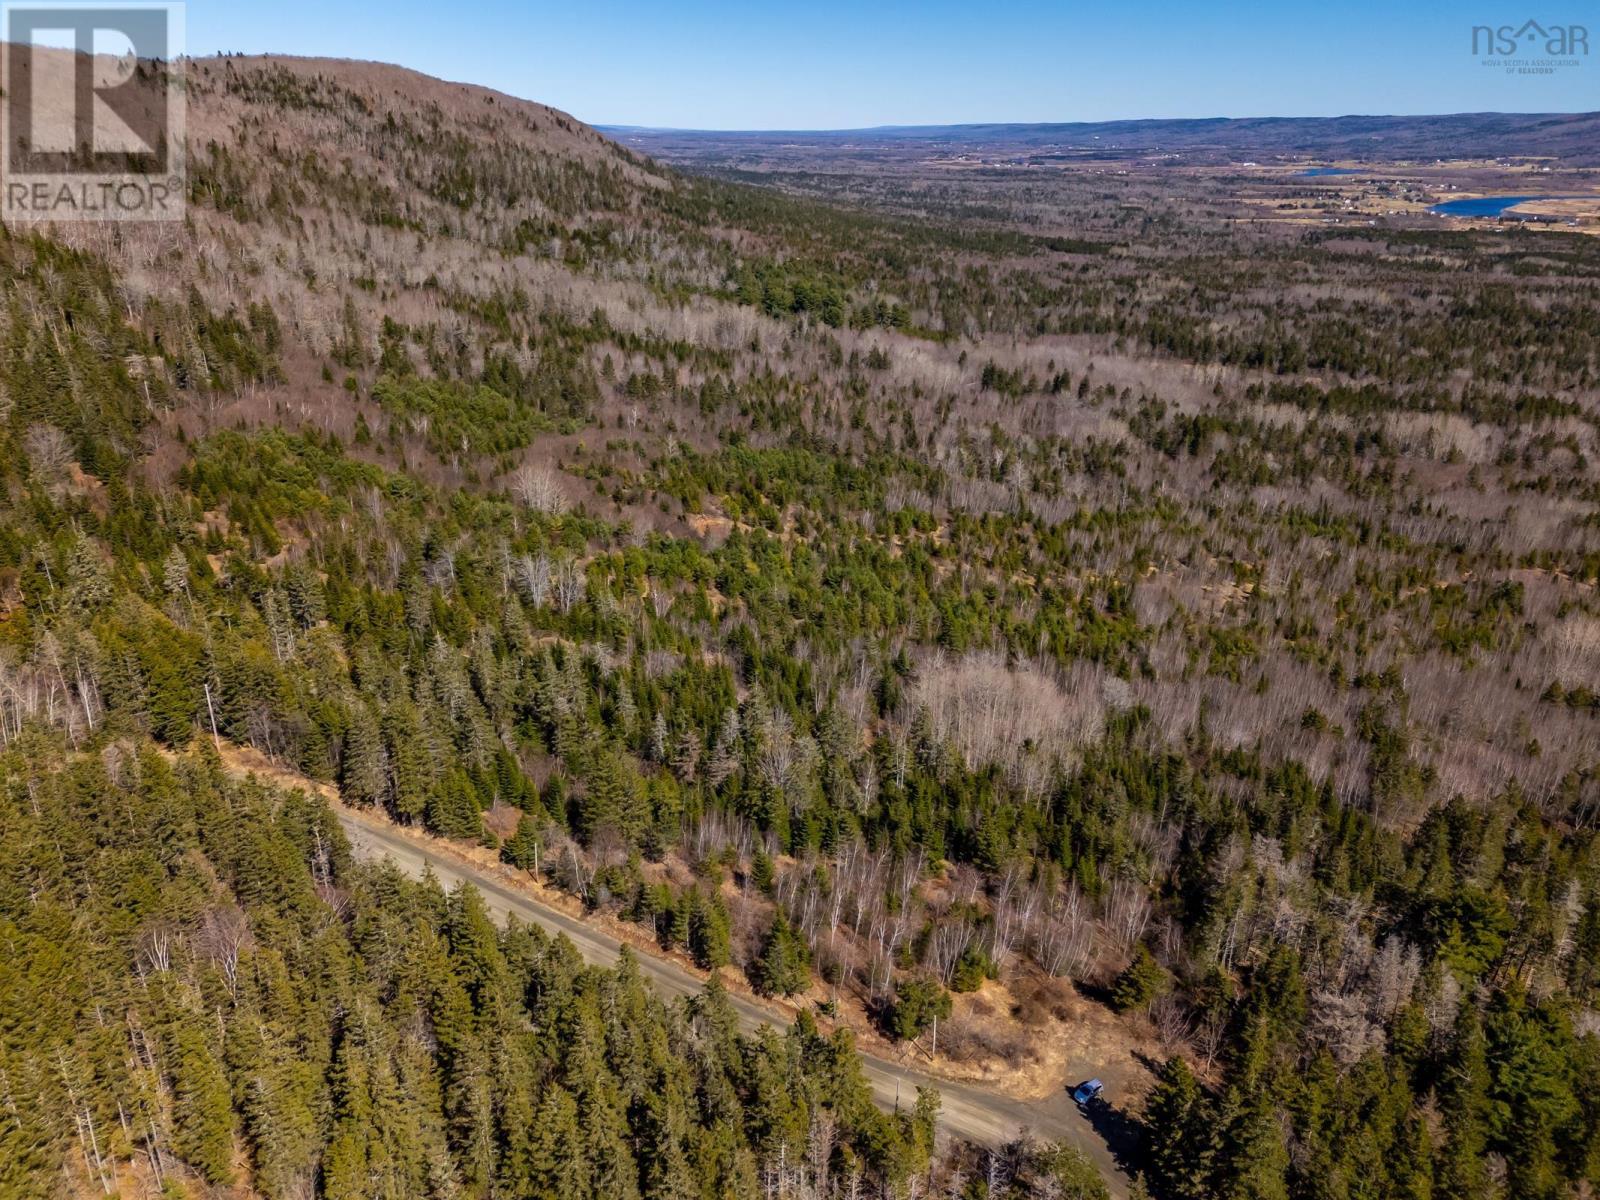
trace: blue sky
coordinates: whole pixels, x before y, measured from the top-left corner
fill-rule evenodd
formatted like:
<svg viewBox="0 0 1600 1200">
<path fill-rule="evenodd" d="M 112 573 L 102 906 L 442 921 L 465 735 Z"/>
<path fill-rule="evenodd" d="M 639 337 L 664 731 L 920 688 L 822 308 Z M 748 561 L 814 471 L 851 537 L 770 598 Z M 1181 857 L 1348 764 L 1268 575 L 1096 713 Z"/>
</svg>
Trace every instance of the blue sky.
<svg viewBox="0 0 1600 1200">
<path fill-rule="evenodd" d="M 190 53 L 274 51 L 384 60 L 552 104 L 588 122 L 724 129 L 792 129 L 986 121 L 1058 121 L 1158 117 L 1600 110 L 1600 52 L 1550 76 L 1511 75 L 1471 54 L 1475 24 L 1583 23 L 1600 42 L 1600 11 L 1591 0 L 1487 0 L 1382 4 L 1369 0 L 1219 6 L 1138 0 L 1086 4 L 996 0 L 974 6 L 935 0 L 823 0 L 780 6 L 710 0 L 600 0 L 587 4 L 502 0 L 450 4 L 412 0 L 188 0 L 187 24 Z"/>
</svg>

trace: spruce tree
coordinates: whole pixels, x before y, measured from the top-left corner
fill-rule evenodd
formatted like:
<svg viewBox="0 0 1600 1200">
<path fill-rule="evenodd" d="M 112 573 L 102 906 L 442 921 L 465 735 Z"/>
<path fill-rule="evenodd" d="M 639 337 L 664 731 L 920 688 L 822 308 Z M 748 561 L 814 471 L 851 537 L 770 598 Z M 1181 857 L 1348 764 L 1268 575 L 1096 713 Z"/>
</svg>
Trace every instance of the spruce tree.
<svg viewBox="0 0 1600 1200">
<path fill-rule="evenodd" d="M 895 988 L 895 1002 L 889 1012 L 887 1023 L 889 1031 L 898 1041 L 914 1040 L 938 1020 L 948 1018 L 952 1010 L 951 995 L 936 980 L 919 975 L 897 981 Z"/>
<path fill-rule="evenodd" d="M 1164 1064 L 1146 1101 L 1142 1123 L 1145 1134 L 1145 1174 L 1154 1193 L 1169 1200 L 1201 1200 L 1209 1194 L 1215 1132 L 1215 1115 L 1196 1078 L 1182 1059 L 1174 1056 Z"/>
<path fill-rule="evenodd" d="M 731 962 L 731 925 L 729 915 L 720 895 L 714 892 L 707 898 L 696 888 L 690 891 L 688 939 L 690 951 L 697 965 L 705 970 L 715 970 Z"/>
<path fill-rule="evenodd" d="M 203 1036 L 188 1019 L 183 1019 L 175 1032 L 173 1051 L 174 1148 L 209 1184 L 220 1185 L 232 1182 L 233 1120 L 231 1093 L 222 1068 Z"/>
<path fill-rule="evenodd" d="M 1490 1080 L 1486 1044 L 1480 1017 L 1472 1003 L 1463 1004 L 1455 1025 L 1451 1051 L 1439 1088 L 1445 1134 L 1437 1174 L 1440 1195 L 1446 1200 L 1478 1200 L 1491 1194 L 1484 1157 L 1488 1146 L 1490 1110 L 1489 1101 Z"/>
<path fill-rule="evenodd" d="M 483 833 L 481 810 L 475 788 L 466 772 L 458 768 L 450 771 L 429 795 L 426 813 L 428 829 L 441 836 L 464 840 L 479 840 Z"/>
<path fill-rule="evenodd" d="M 760 954 L 753 967 L 753 980 L 758 991 L 770 996 L 791 996 L 807 989 L 811 984 L 809 951 L 802 937 L 794 931 L 780 913 L 774 918 Z"/>
<path fill-rule="evenodd" d="M 534 1200 L 581 1200 L 592 1195 L 593 1165 L 588 1152 L 586 1137 L 579 1124 L 577 1104 L 570 1093 L 559 1085 L 550 1085 L 541 1101 L 534 1125 L 534 1134 L 528 1153 L 528 1172 L 532 1185 L 527 1195 Z"/>
<path fill-rule="evenodd" d="M 366 705 L 358 702 L 353 708 L 345 738 L 340 774 L 340 795 L 348 804 L 371 805 L 381 802 L 385 794 L 388 774 L 382 737 L 378 722 Z"/>
<path fill-rule="evenodd" d="M 1132 962 L 1118 976 L 1112 986 L 1111 997 L 1113 1005 L 1121 1012 L 1140 1011 L 1147 1007 L 1170 984 L 1167 972 L 1158 964 L 1146 946 L 1141 943 L 1136 948 Z"/>
<path fill-rule="evenodd" d="M 1271 1086 L 1264 1080 L 1247 1095 L 1234 1094 L 1224 1111 L 1232 1115 L 1226 1122 L 1217 1175 L 1218 1195 L 1226 1200 L 1286 1200 L 1289 1194 L 1286 1176 L 1289 1164 L 1284 1125 L 1284 1110 L 1273 1095 Z"/>
<path fill-rule="evenodd" d="M 541 845 L 537 822 L 530 814 L 524 812 L 519 815 L 517 827 L 513 836 L 505 842 L 501 849 L 501 855 L 504 861 L 522 870 L 533 871 L 539 860 Z"/>
</svg>

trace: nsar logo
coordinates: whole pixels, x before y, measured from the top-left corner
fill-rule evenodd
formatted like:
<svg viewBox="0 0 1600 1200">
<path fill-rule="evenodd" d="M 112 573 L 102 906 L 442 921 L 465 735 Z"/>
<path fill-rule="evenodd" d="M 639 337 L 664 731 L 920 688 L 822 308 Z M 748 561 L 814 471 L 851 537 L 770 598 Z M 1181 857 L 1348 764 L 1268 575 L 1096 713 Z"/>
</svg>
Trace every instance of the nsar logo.
<svg viewBox="0 0 1600 1200">
<path fill-rule="evenodd" d="M 1481 25 L 1472 27 L 1472 54 L 1481 57 L 1484 66 L 1502 68 L 1507 74 L 1553 74 L 1560 70 L 1580 67 L 1589 54 L 1589 29 L 1581 24 L 1544 24 L 1530 18 L 1519 26 L 1510 24 L 1496 26 Z"/>
</svg>

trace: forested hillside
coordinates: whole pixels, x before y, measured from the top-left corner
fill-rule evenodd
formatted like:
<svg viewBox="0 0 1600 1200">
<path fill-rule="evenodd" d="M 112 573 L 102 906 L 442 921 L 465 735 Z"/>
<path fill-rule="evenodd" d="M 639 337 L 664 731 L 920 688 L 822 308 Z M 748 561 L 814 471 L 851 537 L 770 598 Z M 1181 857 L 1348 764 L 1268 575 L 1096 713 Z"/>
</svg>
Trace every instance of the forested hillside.
<svg viewBox="0 0 1600 1200">
<path fill-rule="evenodd" d="M 364 63 L 217 58 L 191 67 L 191 216 L 181 227 L 0 230 L 0 1195 L 358 1196 L 1098 1196 L 1101 1185 L 1070 1146 L 936 1144 L 932 1094 L 885 1115 L 867 1101 L 856 1034 L 946 1073 L 1035 1080 L 1066 1069 L 1057 1044 L 1086 1027 L 1128 1068 L 1105 1113 L 1135 1186 L 1156 1197 L 1587 1197 L 1600 1179 L 1600 504 L 1600 242 L 1574 234 L 1254 229 L 1203 191 L 1172 197 L 1137 176 L 1012 182 L 820 178 L 767 189 L 669 172 L 545 107 Z M 495 929 L 479 899 L 354 861 L 326 803 L 225 772 L 235 747 L 337 792 L 342 802 L 475 846 L 693 962 L 714 980 L 697 1001 L 670 1005 L 528 928 Z M 788 1033 L 737 1034 L 726 987 L 794 1000 L 803 1016 Z"/>
<path fill-rule="evenodd" d="M 16 972 L 5 984 L 7 1035 L 36 1052 L 8 1055 L 4 1083 L 9 1108 L 0 1183 L 13 1196 L 39 1195 L 60 1178 L 61 1142 L 68 1139 L 93 1191 L 190 1193 L 247 1181 L 262 1195 L 359 1197 L 487 1194 L 528 1197 L 756 1195 L 770 1188 L 826 1190 L 837 1168 L 843 1187 L 897 1187 L 928 1166 L 935 1096 L 894 1118 L 870 1105 L 848 1034 L 827 1038 L 804 1021 L 786 1035 L 740 1038 L 723 992 L 713 988 L 686 1010 L 668 1009 L 646 991 L 629 962 L 612 972 L 584 968 L 569 945 L 522 926 L 496 931 L 476 891 L 415 884 L 386 869 L 353 866 L 337 823 L 320 802 L 230 782 L 204 753 L 173 764 L 155 750 L 112 747 L 97 756 L 55 750 L 51 770 L 12 775 L 31 803 L 8 818 L 5 934 Z"/>
</svg>

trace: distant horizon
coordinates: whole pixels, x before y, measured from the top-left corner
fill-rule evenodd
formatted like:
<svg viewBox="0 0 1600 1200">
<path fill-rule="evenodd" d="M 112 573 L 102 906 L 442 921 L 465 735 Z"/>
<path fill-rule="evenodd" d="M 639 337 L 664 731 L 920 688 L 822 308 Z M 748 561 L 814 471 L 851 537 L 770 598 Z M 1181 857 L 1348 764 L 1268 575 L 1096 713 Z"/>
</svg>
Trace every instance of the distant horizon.
<svg viewBox="0 0 1600 1200">
<path fill-rule="evenodd" d="M 1600 107 L 1567 111 L 1498 109 L 1412 112 L 1355 112 L 1331 114 L 1265 113 L 1237 116 L 1177 116 L 1109 117 L 1103 119 L 936 121 L 913 123 L 887 123 L 832 127 L 802 127 L 796 126 L 715 128 L 698 126 L 657 125 L 634 122 L 587 122 L 593 128 L 602 132 L 633 132 L 770 136 L 785 135 L 859 134 L 896 131 L 957 130 L 989 128 L 1027 128 L 1038 129 L 1119 125 L 1275 121 L 1419 120 L 1474 117 L 1534 117 L 1571 118 L 1600 115 Z M 543 104 L 537 97 L 516 97 Z"/>
</svg>

